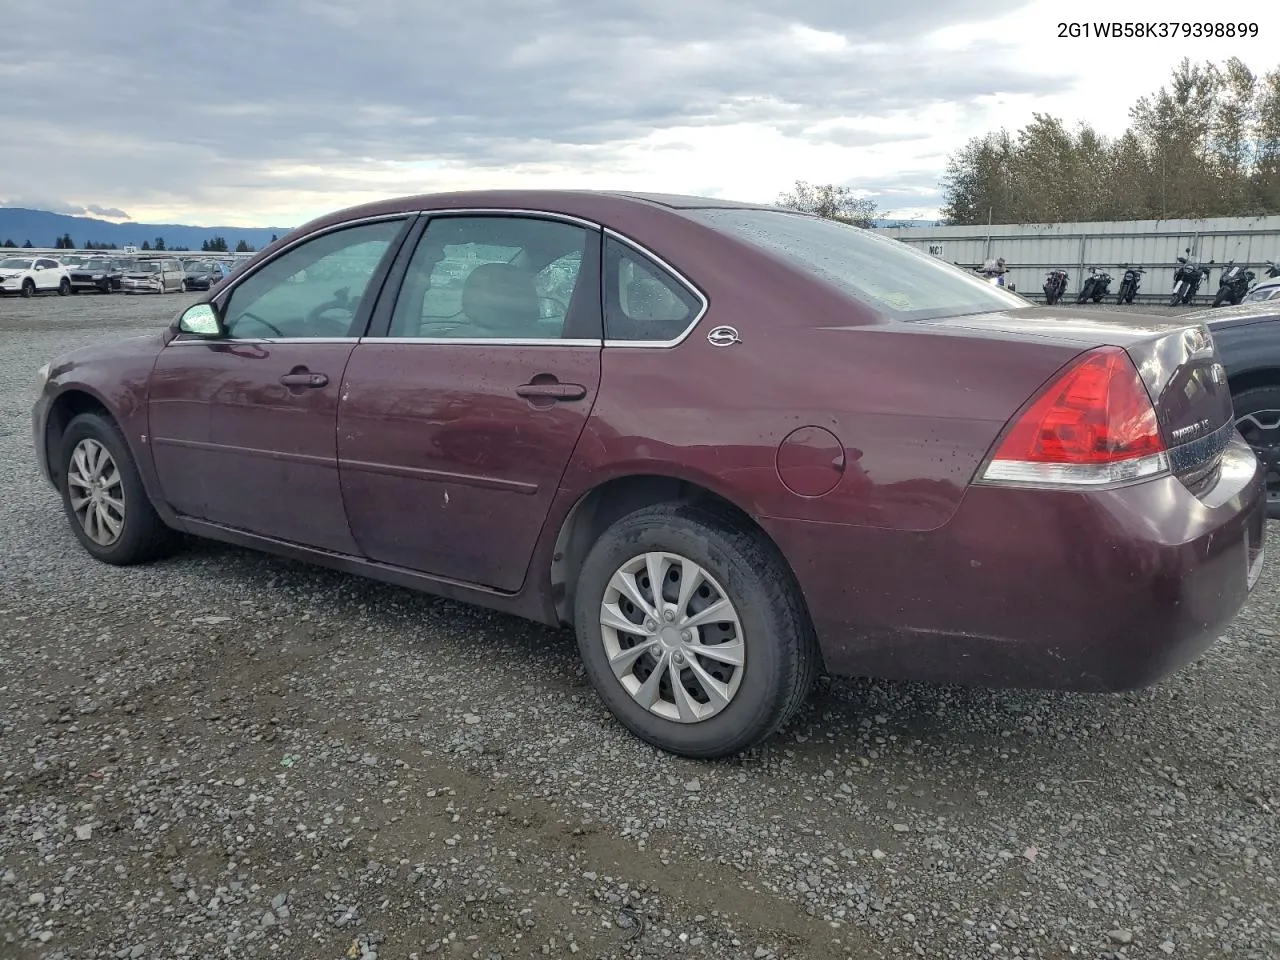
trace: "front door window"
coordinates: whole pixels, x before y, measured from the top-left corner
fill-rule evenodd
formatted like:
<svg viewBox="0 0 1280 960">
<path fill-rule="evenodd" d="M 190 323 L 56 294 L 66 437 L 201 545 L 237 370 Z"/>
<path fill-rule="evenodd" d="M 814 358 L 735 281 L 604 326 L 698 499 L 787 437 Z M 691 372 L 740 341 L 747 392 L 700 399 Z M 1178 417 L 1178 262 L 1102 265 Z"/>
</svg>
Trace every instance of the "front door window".
<svg viewBox="0 0 1280 960">
<path fill-rule="evenodd" d="M 351 331 L 359 303 L 387 250 L 402 230 L 405 221 L 398 219 L 364 224 L 332 232 L 302 244 L 263 266 L 234 289 L 226 303 L 223 316 L 230 337 L 237 339 L 338 338 L 359 335 Z"/>
</svg>

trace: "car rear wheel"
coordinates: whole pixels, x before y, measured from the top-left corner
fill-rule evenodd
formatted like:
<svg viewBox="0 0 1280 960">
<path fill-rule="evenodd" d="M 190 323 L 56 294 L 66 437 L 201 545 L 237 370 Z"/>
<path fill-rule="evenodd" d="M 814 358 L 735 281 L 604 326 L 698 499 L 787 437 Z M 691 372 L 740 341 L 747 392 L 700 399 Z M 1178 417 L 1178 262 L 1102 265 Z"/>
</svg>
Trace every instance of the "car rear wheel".
<svg viewBox="0 0 1280 960">
<path fill-rule="evenodd" d="M 1265 471 L 1268 503 L 1268 516 L 1273 519 L 1280 519 L 1280 386 L 1268 386 L 1241 391 L 1233 396 L 1237 428 L 1254 452 Z"/>
<path fill-rule="evenodd" d="M 591 682 L 614 716 L 638 737 L 666 751 L 696 759 L 735 755 L 770 736 L 792 719 L 812 687 L 819 660 L 815 636 L 793 578 L 784 563 L 760 537 L 734 527 L 705 510 L 691 505 L 663 504 L 636 511 L 613 524 L 590 549 L 580 573 L 575 602 L 575 624 L 580 653 Z"/>
<path fill-rule="evenodd" d="M 158 558 L 168 552 L 176 542 L 177 535 L 160 520 L 148 498 L 125 440 L 114 422 L 99 414 L 87 413 L 73 418 L 63 434 L 61 446 L 61 487 L 64 509 L 73 531 L 86 550 L 98 560 L 115 565 L 130 565 Z"/>
</svg>

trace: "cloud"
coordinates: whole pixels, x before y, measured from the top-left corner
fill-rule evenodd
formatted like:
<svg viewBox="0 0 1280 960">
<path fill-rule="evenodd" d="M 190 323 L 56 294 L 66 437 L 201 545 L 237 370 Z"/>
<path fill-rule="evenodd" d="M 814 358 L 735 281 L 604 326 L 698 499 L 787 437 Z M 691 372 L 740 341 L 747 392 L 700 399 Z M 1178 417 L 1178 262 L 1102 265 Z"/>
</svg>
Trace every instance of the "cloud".
<svg viewBox="0 0 1280 960">
<path fill-rule="evenodd" d="M 235 16 L 210 18 L 200 5 L 180 5 L 158 18 L 146 2 L 120 0 L 111 17 L 130 26 L 105 44 L 92 34 L 67 30 L 49 44 L 46 19 L 34 8 L 16 8 L 5 18 L 6 59 L 0 63 L 0 128 L 24 133 L 0 141 L 0 167 L 15 192 L 74 198 L 62 205 L 123 217 L 116 203 L 148 221 L 177 214 L 222 222 L 286 222 L 360 198 L 481 183 L 582 184 L 603 177 L 637 188 L 734 191 L 747 181 L 738 176 L 707 184 L 722 164 L 715 140 L 741 142 L 745 131 L 770 144 L 778 165 L 808 157 L 814 168 L 848 169 L 864 148 L 886 172 L 901 169 L 902 150 L 947 132 L 922 121 L 994 93 L 1031 99 L 1066 92 L 1068 80 L 1009 66 L 1013 41 L 997 34 L 939 55 L 928 33 L 983 21 L 990 5 L 972 0 L 920 0 L 912 4 L 852 4 L 844 0 L 642 0 L 619 6 L 576 0 L 472 0 L 463 4 L 428 4 L 415 0 L 284 0 L 236 7 Z M 753 190 L 765 200 L 796 177 L 829 179 L 802 169 L 757 169 Z M 49 90 L 76 77 L 75 110 L 49 110 Z"/>
<path fill-rule="evenodd" d="M 97 216 L 115 220 L 130 220 L 128 215 L 125 211 L 112 207 L 105 207 L 95 204 L 90 204 L 85 207 L 87 213 Z"/>
<path fill-rule="evenodd" d="M 46 197 L 16 197 L 12 199 L 0 201 L 0 207 L 31 209 L 75 216 L 95 216 L 113 220 L 129 220 L 128 214 L 118 208 L 106 207 L 95 204 L 84 205 Z"/>
</svg>

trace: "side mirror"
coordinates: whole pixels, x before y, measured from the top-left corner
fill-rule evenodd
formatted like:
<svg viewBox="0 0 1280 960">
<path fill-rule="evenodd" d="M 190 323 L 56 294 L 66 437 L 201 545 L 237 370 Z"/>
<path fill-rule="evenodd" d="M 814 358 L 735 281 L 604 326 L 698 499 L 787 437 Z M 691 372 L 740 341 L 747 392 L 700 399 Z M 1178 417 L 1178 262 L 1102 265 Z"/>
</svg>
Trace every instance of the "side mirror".
<svg viewBox="0 0 1280 960">
<path fill-rule="evenodd" d="M 180 317 L 178 323 L 179 332 L 207 338 L 218 338 L 226 335 L 226 330 L 216 312 L 209 304 L 195 304 L 186 310 Z"/>
</svg>

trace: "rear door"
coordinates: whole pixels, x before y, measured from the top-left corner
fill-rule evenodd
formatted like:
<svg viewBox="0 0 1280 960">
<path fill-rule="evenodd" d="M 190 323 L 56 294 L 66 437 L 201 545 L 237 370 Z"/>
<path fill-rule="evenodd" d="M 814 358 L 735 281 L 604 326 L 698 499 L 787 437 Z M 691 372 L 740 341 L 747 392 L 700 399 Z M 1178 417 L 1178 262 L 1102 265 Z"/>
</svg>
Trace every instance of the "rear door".
<svg viewBox="0 0 1280 960">
<path fill-rule="evenodd" d="M 595 229 L 549 215 L 460 214 L 433 216 L 411 254 L 405 249 L 398 297 L 381 301 L 371 336 L 357 346 L 347 367 L 338 419 L 338 461 L 350 530 L 366 555 L 377 561 L 508 592 L 520 589 L 552 500 L 593 405 L 599 385 L 602 343 L 599 284 L 600 235 Z"/>
<path fill-rule="evenodd" d="M 149 406 L 152 453 L 164 498 L 180 515 L 290 542 L 344 554 L 360 553 L 348 531 L 337 471 L 335 432 L 339 391 L 346 365 L 410 218 L 401 216 L 341 227 L 310 238 L 267 261 L 214 300 L 230 333 L 225 340 L 178 337 L 161 351 L 151 378 Z"/>
</svg>

